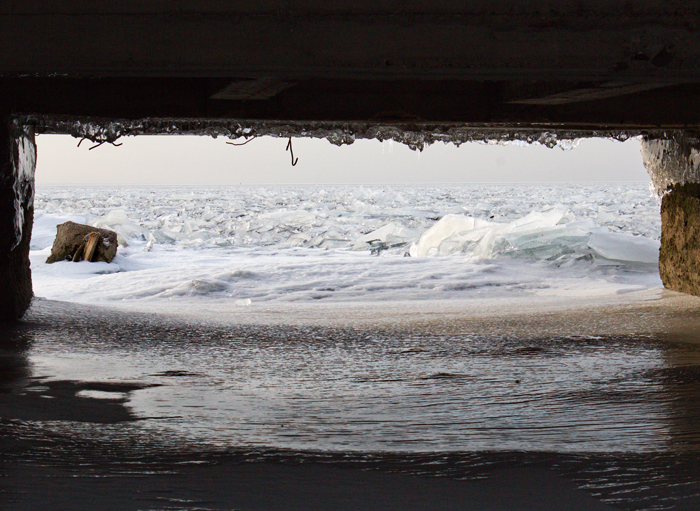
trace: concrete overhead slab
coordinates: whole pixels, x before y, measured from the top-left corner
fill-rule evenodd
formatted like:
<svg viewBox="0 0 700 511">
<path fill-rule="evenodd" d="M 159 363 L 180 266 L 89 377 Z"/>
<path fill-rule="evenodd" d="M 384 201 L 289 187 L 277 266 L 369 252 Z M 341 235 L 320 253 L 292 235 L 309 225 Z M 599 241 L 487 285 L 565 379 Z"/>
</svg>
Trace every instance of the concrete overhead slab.
<svg viewBox="0 0 700 511">
<path fill-rule="evenodd" d="M 688 2 L 663 2 L 541 1 L 525 3 L 510 1 L 430 2 L 426 1 L 332 2 L 249 1 L 204 3 L 186 0 L 172 2 L 152 1 L 101 3 L 83 1 L 14 3 L 0 7 L 0 41 L 4 50 L 0 72 L 6 76 L 14 74 L 60 74 L 82 76 L 234 76 L 251 79 L 259 77 L 393 79 L 402 78 L 499 80 L 517 78 L 529 79 L 608 80 L 615 78 L 662 85 L 700 78 L 700 47 L 695 43 L 699 8 Z"/>
<path fill-rule="evenodd" d="M 167 117 L 290 120 L 424 122 L 551 123 L 566 125 L 688 128 L 698 126 L 694 112 L 700 108 L 700 7 L 692 2 L 628 1 L 583 1 L 491 2 L 486 0 L 434 2 L 423 1 L 333 2 L 252 1 L 212 2 L 143 0 L 108 3 L 72 1 L 3 2 L 0 8 L 0 87 L 6 108 L 13 112 L 130 118 Z"/>
</svg>

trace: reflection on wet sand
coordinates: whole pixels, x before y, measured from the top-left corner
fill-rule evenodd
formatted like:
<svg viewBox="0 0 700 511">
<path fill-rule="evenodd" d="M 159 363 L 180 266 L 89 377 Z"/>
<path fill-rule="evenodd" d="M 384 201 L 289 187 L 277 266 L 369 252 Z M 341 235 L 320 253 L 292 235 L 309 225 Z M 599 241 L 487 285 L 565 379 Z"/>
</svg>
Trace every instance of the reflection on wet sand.
<svg viewBox="0 0 700 511">
<path fill-rule="evenodd" d="M 667 420 L 669 427 L 669 451 L 680 453 L 685 452 L 698 452 L 700 424 L 700 353 L 695 351 L 689 351 L 687 342 L 679 341 L 677 336 L 668 336 L 666 343 L 667 347 L 664 351 L 665 367 L 650 376 L 662 382 L 666 394 L 665 399 L 668 404 Z M 695 338 L 692 346 L 698 346 Z"/>
<path fill-rule="evenodd" d="M 15 326 L 5 326 L 0 329 L 0 393 L 4 394 L 21 385 L 30 377 L 31 371 L 28 356 L 28 352 L 32 344 L 34 331 L 31 326 L 21 325 Z"/>
<path fill-rule="evenodd" d="M 688 342 L 688 329 L 680 341 L 676 327 L 632 335 L 535 336 L 523 325 L 522 335 L 495 336 L 478 330 L 478 321 L 464 323 L 462 332 L 423 328 L 364 329 L 305 324 L 288 325 L 197 322 L 38 300 L 26 324 L 3 332 L 0 360 L 0 446 L 3 460 L 0 490 L 12 509 L 31 509 L 38 501 L 78 509 L 263 509 L 353 509 L 610 509 L 693 509 L 700 504 L 700 468 L 696 462 L 700 444 L 700 343 Z M 666 308 L 654 324 L 676 324 Z M 115 497 L 138 479 L 140 492 Z"/>
</svg>

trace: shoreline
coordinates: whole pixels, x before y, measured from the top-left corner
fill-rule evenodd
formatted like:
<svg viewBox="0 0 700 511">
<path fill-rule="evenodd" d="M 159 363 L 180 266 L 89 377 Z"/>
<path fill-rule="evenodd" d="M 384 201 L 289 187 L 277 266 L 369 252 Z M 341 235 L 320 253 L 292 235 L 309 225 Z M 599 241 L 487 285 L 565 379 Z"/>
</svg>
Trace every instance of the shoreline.
<svg viewBox="0 0 700 511">
<path fill-rule="evenodd" d="M 681 342 L 700 342 L 700 298 L 659 288 L 630 293 L 571 299 L 560 297 L 532 297 L 430 301 L 256 303 L 241 305 L 226 301 L 188 299 L 187 303 L 176 301 L 137 301 L 90 305 L 75 302 L 75 306 L 99 307 L 119 312 L 153 314 L 178 321 L 226 325 L 249 325 L 370 329 L 389 332 L 449 334 L 457 332 L 488 336 L 496 335 L 517 337 L 654 335 Z M 74 302 L 55 302 L 65 304 Z"/>
</svg>

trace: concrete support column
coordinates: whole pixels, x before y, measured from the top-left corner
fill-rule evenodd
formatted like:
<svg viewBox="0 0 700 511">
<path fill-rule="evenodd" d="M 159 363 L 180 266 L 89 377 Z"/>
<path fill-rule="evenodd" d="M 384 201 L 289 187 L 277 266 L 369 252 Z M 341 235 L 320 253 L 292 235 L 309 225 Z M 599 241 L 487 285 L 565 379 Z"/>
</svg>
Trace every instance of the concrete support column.
<svg viewBox="0 0 700 511">
<path fill-rule="evenodd" d="M 19 320 L 29 307 L 32 296 L 32 287 L 29 254 L 31 232 L 33 220 L 34 178 L 36 159 L 36 147 L 33 129 L 21 126 L 7 117 L 0 117 L 0 321 L 7 322 Z"/>
<path fill-rule="evenodd" d="M 652 185 L 661 198 L 662 233 L 659 260 L 659 271 L 664 286 L 669 289 L 700 296 L 700 142 L 682 133 L 671 139 L 659 140 L 643 140 L 642 153 L 646 168 L 652 180 Z"/>
</svg>

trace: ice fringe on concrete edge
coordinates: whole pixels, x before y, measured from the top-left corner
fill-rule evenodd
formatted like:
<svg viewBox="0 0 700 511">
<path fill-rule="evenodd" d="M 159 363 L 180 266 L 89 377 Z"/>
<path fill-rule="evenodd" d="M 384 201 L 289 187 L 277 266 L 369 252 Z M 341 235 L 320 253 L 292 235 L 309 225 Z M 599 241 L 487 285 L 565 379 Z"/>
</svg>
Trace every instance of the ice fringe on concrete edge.
<svg viewBox="0 0 700 511">
<path fill-rule="evenodd" d="M 660 198 L 668 192 L 672 186 L 693 183 L 700 183 L 700 144 L 695 140 L 690 140 L 681 134 L 676 134 L 667 139 L 644 139 L 641 148 L 641 153 L 645 167 L 651 178 L 650 189 L 653 194 Z"/>
<path fill-rule="evenodd" d="M 210 136 L 214 138 L 221 136 L 234 140 L 245 141 L 255 137 L 268 136 L 281 138 L 298 137 L 325 139 L 335 145 L 349 145 L 360 139 L 392 140 L 419 151 L 436 142 L 451 143 L 458 146 L 468 142 L 482 142 L 496 144 L 539 144 L 552 148 L 573 149 L 581 138 L 602 138 L 623 141 L 643 133 L 626 130 L 576 130 L 506 125 L 462 125 L 421 122 L 400 122 L 389 124 L 364 122 L 301 121 L 291 122 L 275 121 L 203 119 L 172 119 L 156 118 L 111 120 L 107 119 L 29 115 L 21 118 L 20 122 L 34 127 L 37 133 L 69 134 L 77 138 L 86 139 L 98 144 L 115 142 L 120 138 L 126 136 L 166 134 Z M 661 133 L 649 133 L 653 135 L 661 137 Z"/>
</svg>

